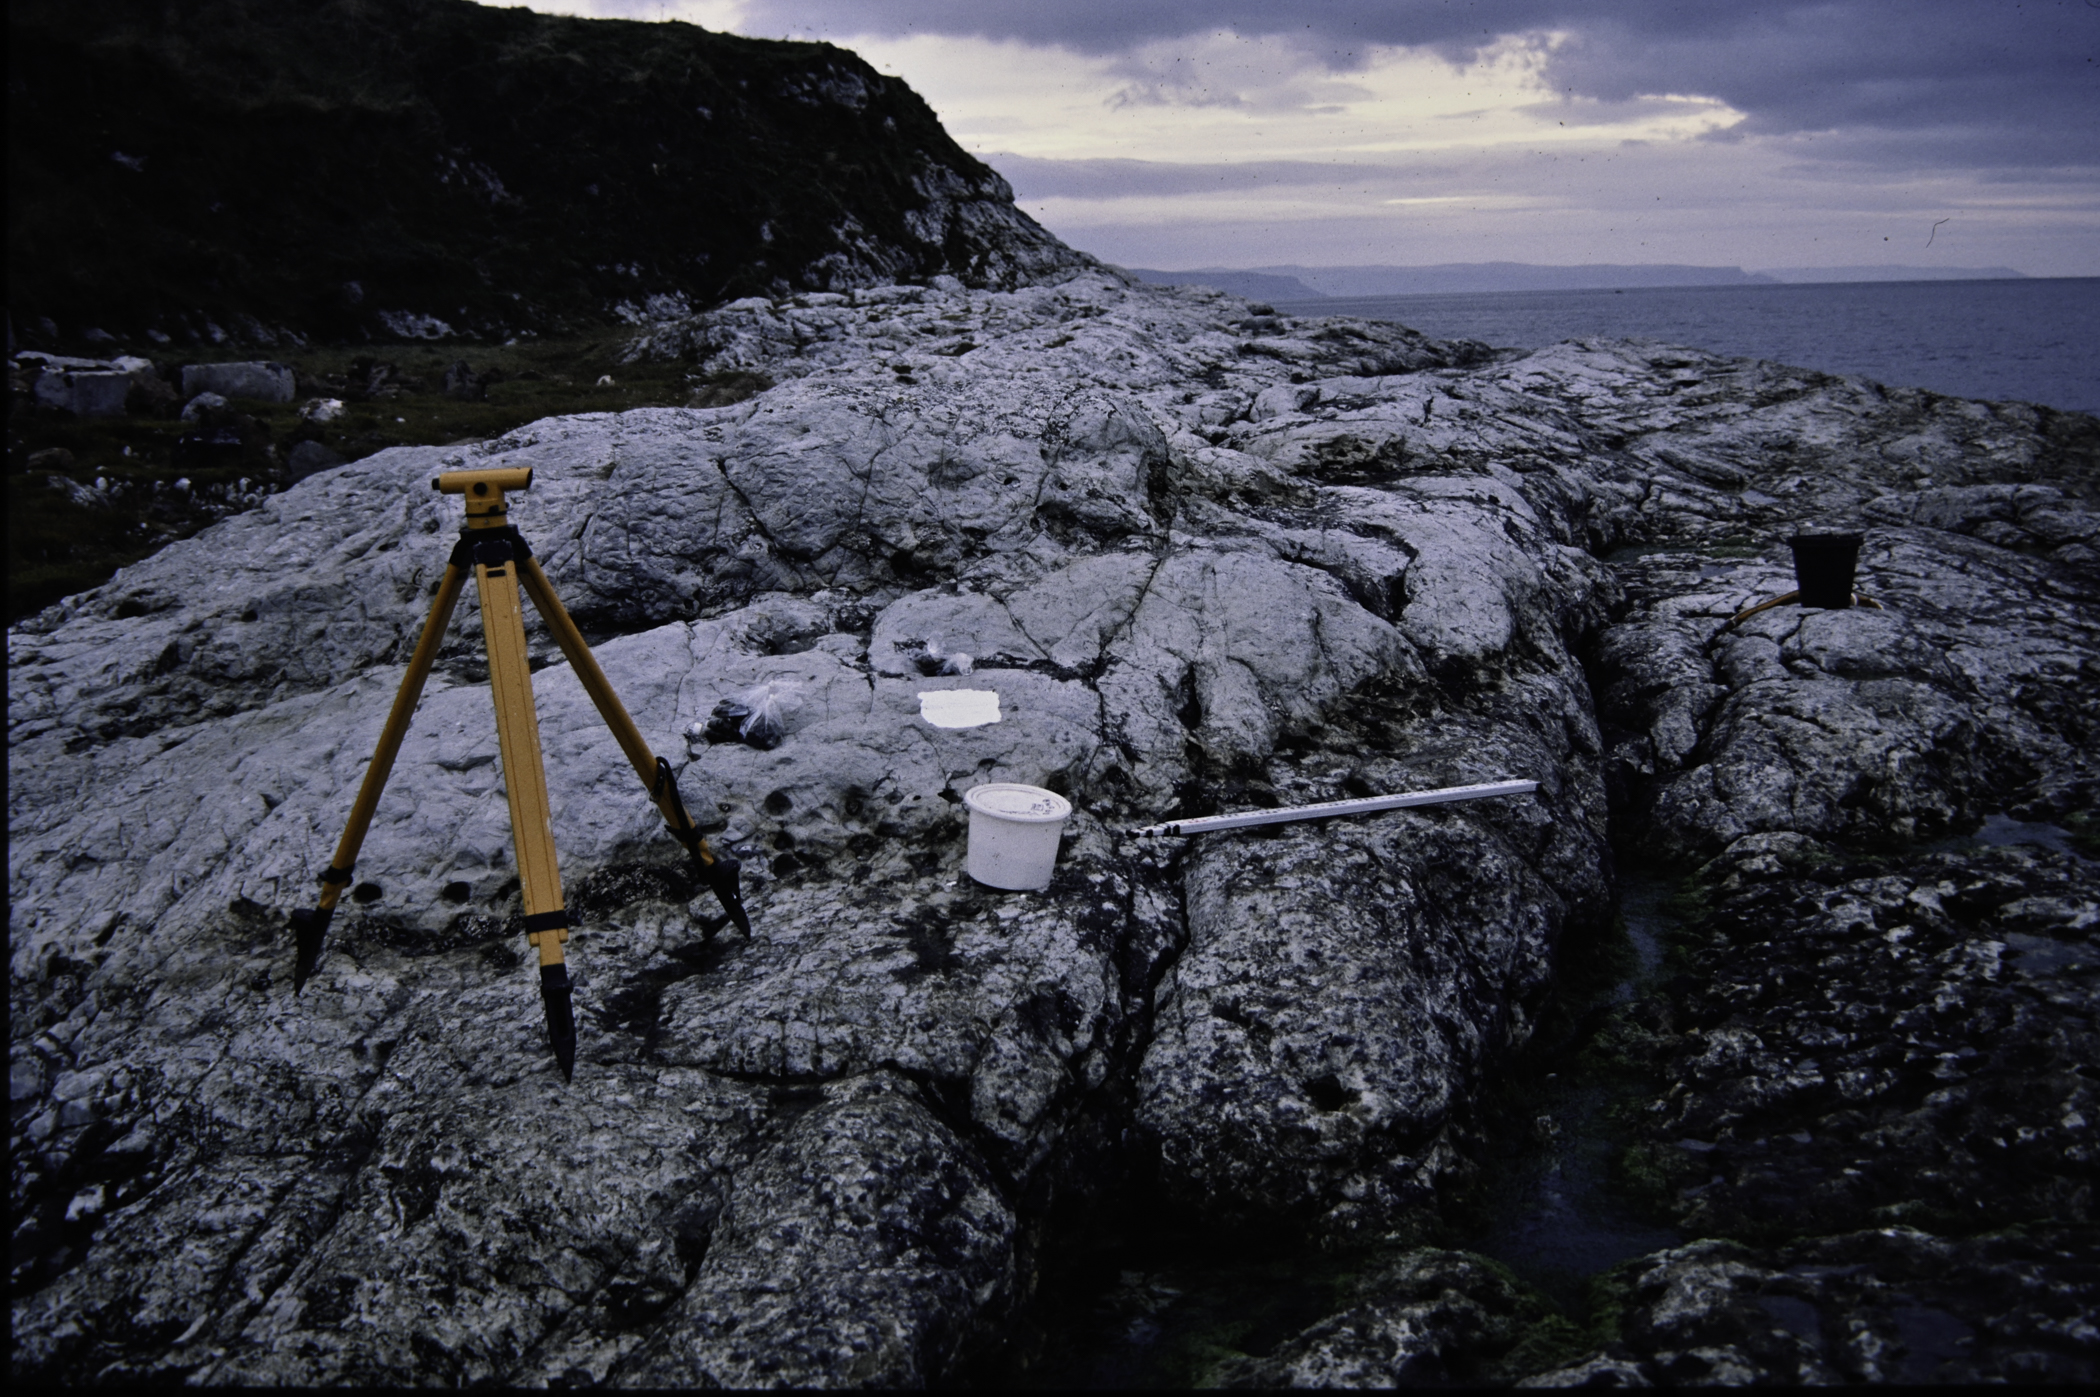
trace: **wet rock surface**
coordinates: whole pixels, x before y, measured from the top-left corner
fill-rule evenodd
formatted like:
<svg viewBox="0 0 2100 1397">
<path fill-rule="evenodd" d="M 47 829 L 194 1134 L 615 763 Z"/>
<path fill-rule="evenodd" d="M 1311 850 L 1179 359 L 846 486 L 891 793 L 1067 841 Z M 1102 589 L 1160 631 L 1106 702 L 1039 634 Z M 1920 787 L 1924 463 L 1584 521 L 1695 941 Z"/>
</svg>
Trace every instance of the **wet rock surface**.
<svg viewBox="0 0 2100 1397">
<path fill-rule="evenodd" d="M 1572 1326 L 1558 1320 L 1551 1306 L 1484 1258 L 1461 1252 L 1421 1249 L 1375 1264 L 1358 1280 L 1359 1303 L 1323 1321 L 1259 1359 L 1228 1360 L 1213 1372 L 1213 1385 L 1225 1388 L 1460 1386 L 1499 1386 L 1537 1368 L 1539 1361 L 1567 1343 Z"/>
<path fill-rule="evenodd" d="M 2056 1237 L 2011 1235 L 1950 1239 L 1894 1227 L 1826 1237 L 1764 1252 L 1725 1241 L 1702 1241 L 1627 1264 L 1601 1281 L 1604 1307 L 1618 1316 L 1619 1338 L 1599 1352 L 1524 1379 L 1525 1386 L 2035 1382 L 2089 1383 L 2100 1369 L 2092 1318 L 2100 1276 L 2089 1247 Z"/>
<path fill-rule="evenodd" d="M 2100 1370 L 2100 1256 L 2093 1224 L 2094 1003 L 2100 899 L 2093 862 L 2046 844 L 1975 845 L 1901 859 L 1844 856 L 1801 836 L 1750 836 L 1696 875 L 1709 906 L 1683 928 L 1660 984 L 1604 1014 L 1581 1038 L 1588 1081 L 1626 1074 L 1642 1085 L 1622 1094 L 1614 1182 L 1620 1197 L 1689 1241 L 1610 1267 L 1562 1306 L 1482 1257 L 1427 1249 L 1368 1261 L 1354 1282 L 1355 1302 L 1255 1356 L 1212 1364 L 1209 1379 L 1225 1386 L 1367 1386 L 1433 1381 L 1534 1387 L 1880 1383 L 2091 1382 Z M 2048 837 L 1997 819 L 1987 835 Z"/>
<path fill-rule="evenodd" d="M 1669 980 L 1597 1032 L 1660 1104 L 1635 1156 L 1667 1216 L 1777 1275 L 1870 1226 L 1905 1228 L 2010 1293 L 2079 1296 L 2091 1051 L 2090 868 L 2071 855 L 1902 848 L 2004 811 L 2073 824 L 2092 804 L 2092 419 L 1947 399 L 1657 346 L 1578 341 L 1527 354 L 1432 342 L 1392 326 L 1253 315 L 1241 301 L 1087 276 L 1006 293 L 942 284 L 729 305 L 637 345 L 779 385 L 725 407 L 551 420 L 478 448 L 390 451 L 314 477 L 10 631 L 10 1053 L 16 1372 L 42 1378 L 768 1385 L 932 1383 L 977 1362 L 1032 1293 L 1045 1220 L 1138 1173 L 1187 1215 L 1379 1250 L 1346 1313 L 1230 1370 L 1247 1383 L 1592 1373 L 1672 1381 L 1676 1353 L 1733 1345 L 1775 1375 L 1795 1353 L 1669 1330 L 1654 1287 L 1627 1282 L 1590 1356 L 1505 1272 L 1455 1253 L 1393 1250 L 1438 1233 L 1446 1198 L 1480 1168 L 1479 1099 L 1613 913 L 1613 835 L 1697 861 L 1708 905 Z M 528 631 L 579 985 L 576 1081 L 554 1070 L 517 929 L 507 810 L 471 600 L 441 654 L 316 978 L 294 998 L 283 913 L 312 899 L 458 522 L 428 477 L 467 466 L 535 468 L 513 514 L 694 812 L 745 864 L 755 934 L 703 935 L 707 905 L 538 622 Z M 1002 780 L 1050 786 L 1077 806 L 1047 892 L 996 893 L 963 877 L 963 791 Z M 1504 777 L 1538 779 L 1539 796 L 1177 842 L 1128 836 L 1156 819 Z M 1777 537 L 1806 522 L 1867 530 L 1861 585 L 1886 611 L 1768 612 L 1713 640 L 1740 606 L 1788 587 Z M 1810 1300 L 1838 1334 L 1847 1306 L 1937 1307 L 1984 1335 L 1996 1314 L 1868 1253 Z M 761 688 L 781 697 L 778 745 L 708 741 L 709 715 Z M 919 717 L 923 691 L 992 689 L 1000 722 L 950 731 Z M 2066 1320 L 2033 1350 L 2072 1375 L 2090 1338 Z"/>
<path fill-rule="evenodd" d="M 1608 1367 L 1626 1384 L 2089 1381 L 2100 1364 L 2100 1335 L 2091 1322 L 2100 1277 L 2092 1201 L 2096 868 L 2090 860 L 2042 845 L 1980 845 L 1896 859 L 1844 856 L 1799 835 L 1747 837 L 1697 875 L 1708 905 L 1680 937 L 1666 983 L 1608 1015 L 1588 1050 L 1646 1086 L 1627 1095 L 1618 1182 L 1691 1243 L 1616 1266 L 1593 1285 L 1580 1310 L 1605 1343 L 1580 1359 L 1531 1375 L 1532 1385 L 1584 1385 Z M 2000 819 L 1986 833 L 2018 836 Z"/>
<path fill-rule="evenodd" d="M 1624 1052 L 1653 1055 L 1650 1069 L 1671 1088 L 1647 1108 L 1645 1161 L 1676 1185 L 1670 1208 L 1686 1233 L 1772 1239 L 1838 1230 L 1858 1218 L 1958 1233 L 2025 1225 L 2090 1227 L 2100 1111 L 2100 1044 L 2093 1016 L 2100 1000 L 2100 870 L 2078 856 L 2021 846 L 1931 855 L 1884 870 L 1839 860 L 1804 840 L 1752 839 L 1719 862 L 1716 900 L 1676 993 L 1637 1005 L 1624 1028 Z"/>
</svg>

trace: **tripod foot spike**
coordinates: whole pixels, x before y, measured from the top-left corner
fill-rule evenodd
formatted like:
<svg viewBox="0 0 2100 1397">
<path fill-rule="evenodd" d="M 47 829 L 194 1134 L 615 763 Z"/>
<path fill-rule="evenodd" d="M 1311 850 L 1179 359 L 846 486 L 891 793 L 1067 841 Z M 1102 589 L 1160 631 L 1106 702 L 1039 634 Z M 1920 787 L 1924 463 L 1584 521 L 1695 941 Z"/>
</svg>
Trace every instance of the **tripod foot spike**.
<svg viewBox="0 0 2100 1397">
<path fill-rule="evenodd" d="M 295 942 L 294 992 L 299 994 L 316 969 L 326 930 L 332 920 L 333 908 L 296 909 L 289 918 Z"/>
<path fill-rule="evenodd" d="M 572 987 L 564 963 L 541 965 L 541 987 L 550 1040 L 558 1062 L 567 1081 L 572 1081 L 576 1051 L 576 1035 L 572 1007 Z"/>
</svg>

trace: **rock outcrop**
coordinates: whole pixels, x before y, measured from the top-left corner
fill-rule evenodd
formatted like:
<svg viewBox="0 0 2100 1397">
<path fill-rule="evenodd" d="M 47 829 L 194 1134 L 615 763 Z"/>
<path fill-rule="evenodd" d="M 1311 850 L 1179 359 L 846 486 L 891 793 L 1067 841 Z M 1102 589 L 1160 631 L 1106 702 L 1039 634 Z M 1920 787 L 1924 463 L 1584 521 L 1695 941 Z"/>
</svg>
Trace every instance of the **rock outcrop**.
<svg viewBox="0 0 2100 1397">
<path fill-rule="evenodd" d="M 1008 292 L 940 284 L 745 302 L 649 332 L 636 346 L 778 385 L 731 406 L 552 420 L 474 448 L 392 450 L 313 477 L 10 632 L 10 943 L 18 1373 L 300 1382 L 919 1383 L 957 1371 L 1030 1293 L 1037 1219 L 1133 1166 L 1197 1214 L 1350 1244 L 1421 1238 L 1477 1157 L 1471 1103 L 1554 990 L 1557 946 L 1611 916 L 1613 819 L 1658 849 L 1794 878 L 1791 849 L 1924 838 L 2008 809 L 2060 820 L 2089 805 L 2093 422 L 1634 343 L 1573 342 L 1527 354 L 1432 342 L 1395 326 L 1255 314 L 1241 301 L 1092 274 Z M 557 839 L 574 910 L 581 1047 L 572 1086 L 552 1068 L 518 938 L 505 799 L 471 604 L 441 655 L 317 977 L 294 998 L 282 913 L 312 897 L 458 522 L 428 477 L 469 464 L 536 469 L 513 513 L 689 804 L 746 863 L 755 934 L 703 937 L 692 887 L 613 743 L 544 634 L 531 632 Z M 1491 1273 L 1442 1253 L 1398 1267 L 1335 1332 L 1424 1333 L 1420 1371 L 1513 1377 L 1547 1363 L 1522 1296 L 1437 1300 Z M 1001 779 L 1051 786 L 1078 807 L 1047 893 L 999 894 L 962 877 L 962 791 Z M 1159 818 L 1504 776 L 1538 779 L 1539 796 L 1164 843 L 1126 833 Z M 1733 610 L 1784 585 L 1781 536 L 1803 522 L 1865 526 L 1871 612 L 1772 611 L 1712 642 Z M 2084 933 L 2076 867 L 2030 860 L 2037 888 L 1978 913 L 2055 946 Z M 706 740 L 715 705 L 765 684 L 787 699 L 777 747 Z M 1647 1059 L 1687 1078 L 1719 1130 L 1749 1086 L 1658 1038 Z M 1976 988 L 1991 1013 L 2063 1029 L 2057 1064 L 2076 1064 L 2071 1001 Z M 953 731 L 920 720 L 922 691 L 993 689 L 1002 721 Z M 1861 971 L 1872 1027 L 1893 1034 L 1910 986 Z M 1744 1180 L 1709 1206 L 1757 1208 L 1764 1154 L 1729 1143 Z M 1310 1340 L 1242 1380 L 1331 1372 Z M 1967 930 L 1918 930 L 1963 975 Z M 2068 1174 L 2041 1172 L 2031 1196 L 2061 1207 Z M 2032 960 L 2060 988 L 2085 960 Z"/>
<path fill-rule="evenodd" d="M 1859 512 L 1871 526 L 1861 565 L 1879 609 L 1766 611 L 1723 633 L 1722 624 L 1743 603 L 1791 589 L 1790 574 L 1766 560 L 1659 553 L 1621 567 L 1632 604 L 1624 618 L 1598 636 L 1593 662 L 1613 724 L 1609 768 L 1633 822 L 1658 852 L 1702 860 L 1753 836 L 1797 835 L 1889 850 L 1975 826 L 1985 814 L 2009 809 L 2029 820 L 2060 819 L 2100 804 L 2100 630 L 2091 607 L 2100 570 L 2092 514 L 2049 486 L 1934 488 L 1918 499 L 1879 498 Z M 1998 523 L 1998 544 L 1958 527 Z"/>
<path fill-rule="evenodd" d="M 88 17 L 76 7 L 33 0 L 9 7 L 10 331 L 43 349 L 84 348 L 97 337 L 216 345 L 561 334 L 675 317 L 734 296 L 865 287 L 952 273 L 973 285 L 1011 287 L 1093 266 L 1018 210 L 1006 181 L 954 143 L 919 96 L 849 52 L 826 44 L 750 39 L 676 23 L 588 20 L 447 0 L 296 4 L 280 0 L 118 0 Z"/>
<path fill-rule="evenodd" d="M 1596 1387 L 1821 1386 L 1876 1384 L 2091 1383 L 2100 1372 L 2091 1331 L 2096 1292 L 2089 1254 L 2056 1240 L 2007 1234 L 1952 1241 L 1898 1225 L 1762 1249 L 1722 1240 L 1697 1241 L 1615 1267 L 1594 1286 L 1611 1341 L 1581 1353 L 1583 1332 L 1540 1297 L 1481 1256 L 1423 1248 L 1380 1259 L 1359 1277 L 1356 1303 L 1287 1340 L 1264 1358 L 1226 1360 L 1211 1375 L 1214 1385 L 1231 1388 L 1444 1386 L 1545 1388 Z"/>
<path fill-rule="evenodd" d="M 1649 1004 L 1624 1032 L 1625 1051 L 1655 1056 L 1654 1073 L 1673 1087 L 1649 1109 L 1642 1140 L 1652 1168 L 1677 1188 L 1671 1204 L 1685 1233 L 1771 1240 L 1842 1231 L 1850 1220 L 1867 1217 L 1956 1233 L 2042 1224 L 2076 1227 L 2094 1222 L 2091 1171 L 2099 1158 L 2092 1124 L 2100 1115 L 2091 1066 L 2100 1056 L 2090 1016 L 2100 967 L 2100 872 L 2079 856 L 2016 846 L 1941 853 L 1893 865 L 1853 864 L 1800 836 L 1743 840 L 1711 870 L 1718 892 L 1688 986 L 1667 1007 Z"/>
</svg>

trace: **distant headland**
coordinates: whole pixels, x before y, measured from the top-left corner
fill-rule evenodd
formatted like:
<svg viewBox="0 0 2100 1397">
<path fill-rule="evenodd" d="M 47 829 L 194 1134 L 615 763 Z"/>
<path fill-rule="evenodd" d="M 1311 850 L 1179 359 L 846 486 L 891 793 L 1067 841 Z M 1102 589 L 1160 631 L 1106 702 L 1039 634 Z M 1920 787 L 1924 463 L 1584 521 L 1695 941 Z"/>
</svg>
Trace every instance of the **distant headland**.
<svg viewBox="0 0 2100 1397">
<path fill-rule="evenodd" d="M 1886 264 L 1761 269 L 1675 264 L 1608 264 L 1548 265 L 1500 261 L 1409 266 L 1392 265 L 1312 266 L 1290 264 L 1241 269 L 1210 267 L 1181 271 L 1127 268 L 1146 282 L 1165 285 L 1205 284 L 1232 294 L 1281 301 L 1425 294 L 1870 281 L 2025 279 L 2026 274 L 2007 267 L 1922 267 Z"/>
</svg>

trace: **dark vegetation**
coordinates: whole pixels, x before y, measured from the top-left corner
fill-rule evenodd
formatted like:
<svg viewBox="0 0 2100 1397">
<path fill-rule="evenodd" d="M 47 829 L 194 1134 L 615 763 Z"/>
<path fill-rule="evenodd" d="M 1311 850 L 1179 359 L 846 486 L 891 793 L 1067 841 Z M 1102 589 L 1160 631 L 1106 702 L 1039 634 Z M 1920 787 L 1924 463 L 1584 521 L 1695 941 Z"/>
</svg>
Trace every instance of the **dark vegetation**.
<svg viewBox="0 0 2100 1397">
<path fill-rule="evenodd" d="M 8 621 L 13 623 L 68 595 L 99 585 L 118 569 L 291 483 L 295 451 L 312 441 L 346 462 L 397 445 L 452 443 L 490 438 L 546 416 L 658 406 L 711 406 L 737 401 L 770 385 L 756 375 L 696 376 L 679 363 L 618 361 L 624 337 L 608 329 L 596 335 L 492 345 L 316 347 L 275 356 L 298 374 L 299 393 L 294 403 L 235 402 L 203 421 L 182 421 L 174 395 L 157 407 L 116 417 L 85 418 L 39 408 L 21 388 L 12 389 L 8 437 Z M 301 407 L 316 398 L 340 400 L 341 414 L 326 423 L 302 419 Z M 172 380 L 182 359 L 155 351 L 163 380 Z M 461 363 L 469 370 L 465 383 L 454 370 Z"/>
</svg>

